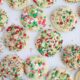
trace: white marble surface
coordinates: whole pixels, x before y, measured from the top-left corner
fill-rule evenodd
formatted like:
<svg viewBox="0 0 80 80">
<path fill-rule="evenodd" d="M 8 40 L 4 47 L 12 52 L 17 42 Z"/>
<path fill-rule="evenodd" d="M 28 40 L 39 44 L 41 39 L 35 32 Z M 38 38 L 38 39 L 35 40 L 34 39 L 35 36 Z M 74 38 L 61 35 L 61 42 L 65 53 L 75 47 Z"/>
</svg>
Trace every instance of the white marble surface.
<svg viewBox="0 0 80 80">
<path fill-rule="evenodd" d="M 34 44 L 36 36 L 38 35 L 37 32 L 28 32 L 28 33 L 30 37 L 27 47 L 28 48 L 21 50 L 23 51 L 17 52 L 12 52 L 10 51 L 6 48 L 5 47 L 2 53 L 0 53 L 0 61 L 5 55 L 10 54 L 15 54 L 15 53 L 19 55 L 21 58 L 25 60 L 27 57 L 35 55 L 38 55 L 39 53 L 36 49 Z M 76 26 L 76 30 L 75 28 L 73 31 L 69 32 L 61 33 L 64 41 L 63 43 L 63 47 L 67 45 L 68 44 L 76 44 L 80 45 L 80 20 L 78 17 L 78 22 Z M 9 17 L 9 21 L 7 25 L 7 26 L 11 24 L 16 24 L 21 25 L 20 22 L 20 16 L 22 11 L 20 10 L 15 10 L 9 7 L 5 1 L 1 6 L 0 4 L 0 8 L 4 9 L 7 13 Z M 47 61 L 49 65 L 49 69 L 56 68 L 54 67 L 59 67 L 60 68 L 61 67 L 66 69 L 70 74 L 73 78 L 74 78 L 76 71 L 70 71 L 70 70 L 66 68 L 66 66 L 62 63 L 60 55 L 62 54 L 60 53 L 58 53 L 52 57 L 48 58 L 47 57 Z M 79 3 L 72 3 L 74 4 L 70 3 L 67 3 L 63 0 L 56 0 L 55 4 L 49 8 L 47 8 L 43 9 L 46 14 L 48 18 L 49 21 L 50 19 L 50 15 L 53 10 L 55 10 L 61 6 L 68 6 L 72 8 L 75 12 L 76 13 L 77 8 L 79 5 Z M 1 32 L 0 36 L 3 36 L 4 32 L 5 31 Z M 25 76 L 23 80 L 28 80 L 27 77 L 26 78 Z M 33 4 L 32 2 L 31 4 Z M 7 80 L 6 78 L 5 80 Z"/>
</svg>

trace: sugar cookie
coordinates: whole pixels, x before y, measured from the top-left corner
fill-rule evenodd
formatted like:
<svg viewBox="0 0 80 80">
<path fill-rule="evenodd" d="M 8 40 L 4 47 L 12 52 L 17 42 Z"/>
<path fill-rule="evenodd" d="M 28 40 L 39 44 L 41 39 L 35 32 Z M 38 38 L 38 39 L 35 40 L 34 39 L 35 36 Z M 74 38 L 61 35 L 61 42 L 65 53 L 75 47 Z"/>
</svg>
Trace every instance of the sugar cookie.
<svg viewBox="0 0 80 80">
<path fill-rule="evenodd" d="M 76 14 L 72 11 L 73 10 L 67 7 L 63 7 L 65 8 L 60 8 L 55 11 L 51 14 L 51 21 L 53 25 L 53 27 L 57 30 L 61 32 L 72 31 L 75 27 L 76 22 L 77 24 L 77 18 Z"/>
<path fill-rule="evenodd" d="M 23 12 L 21 16 L 21 22 L 24 27 L 30 30 L 39 30 L 40 28 L 44 28 L 46 25 L 46 20 L 47 22 L 46 16 L 42 13 L 44 12 L 35 6 L 32 5 L 27 7 L 23 10 Z"/>
<path fill-rule="evenodd" d="M 48 66 L 44 57 L 38 56 L 34 57 L 31 57 L 26 60 L 25 65 L 25 72 L 26 76 L 30 78 L 32 80 L 45 80 L 45 77 L 48 71 Z"/>
<path fill-rule="evenodd" d="M 55 0 L 33 0 L 33 2 L 35 2 L 37 6 L 42 7 L 40 8 L 44 7 L 48 7 L 52 5 L 53 5 L 53 4 Z"/>
<path fill-rule="evenodd" d="M 40 33 L 40 36 L 39 34 L 35 44 L 37 49 L 40 53 L 41 55 L 49 57 L 49 56 L 53 56 L 55 54 L 61 49 L 63 40 L 62 39 L 61 35 L 59 35 L 61 34 L 57 32 L 50 29 L 46 30 L 45 30 Z"/>
<path fill-rule="evenodd" d="M 8 21 L 8 17 L 6 12 L 4 10 L 0 9 L 0 31 L 4 28 Z"/>
<path fill-rule="evenodd" d="M 47 80 L 72 80 L 72 79 L 68 73 L 67 74 L 66 70 L 60 69 L 54 69 L 50 71 L 48 75 Z"/>
<path fill-rule="evenodd" d="M 0 65 L 0 70 L 1 76 L 6 78 L 10 78 L 10 80 L 19 80 L 19 79 L 23 74 L 24 70 L 23 69 L 23 63 L 22 65 L 23 62 L 21 58 L 20 60 L 20 57 L 16 55 L 6 55 L 8 56 L 4 57 L 0 63 L 1 67 Z"/>
<path fill-rule="evenodd" d="M 6 33 L 4 37 L 4 40 L 5 46 L 9 48 L 9 50 L 13 50 L 18 51 L 22 49 L 26 46 L 26 41 L 28 38 L 28 37 L 24 29 L 19 26 L 13 25 L 9 26 L 6 30 Z"/>
<path fill-rule="evenodd" d="M 72 70 L 78 69 L 80 66 L 80 47 L 76 45 L 69 45 L 71 46 L 66 46 L 63 50 L 62 60 L 67 66 L 68 67 Z"/>
<path fill-rule="evenodd" d="M 26 7 L 29 0 L 7 0 L 7 2 L 9 5 L 11 7 L 15 9 L 22 9 Z"/>
</svg>

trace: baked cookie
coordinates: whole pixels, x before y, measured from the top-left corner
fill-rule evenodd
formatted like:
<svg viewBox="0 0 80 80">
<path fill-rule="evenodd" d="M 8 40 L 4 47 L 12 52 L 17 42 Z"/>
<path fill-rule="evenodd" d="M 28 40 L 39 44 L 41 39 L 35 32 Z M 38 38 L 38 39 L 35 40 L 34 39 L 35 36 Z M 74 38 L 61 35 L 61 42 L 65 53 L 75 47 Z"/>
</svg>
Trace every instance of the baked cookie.
<svg viewBox="0 0 80 80">
<path fill-rule="evenodd" d="M 26 7 L 29 0 L 6 0 L 10 7 L 14 8 L 15 9 L 22 9 Z"/>
<path fill-rule="evenodd" d="M 44 28 L 46 25 L 46 20 L 47 22 L 46 16 L 42 13 L 44 12 L 35 6 L 31 5 L 32 6 L 27 6 L 23 11 L 22 15 L 21 16 L 21 22 L 24 27 L 30 30 L 39 30 L 40 28 Z"/>
<path fill-rule="evenodd" d="M 69 45 L 67 46 L 63 49 L 62 61 L 72 70 L 77 69 L 80 67 L 80 46 L 74 45 Z"/>
<path fill-rule="evenodd" d="M 55 11 L 51 14 L 51 20 L 52 24 L 57 31 L 63 32 L 72 31 L 75 27 L 76 22 L 77 24 L 77 18 L 76 14 L 72 11 L 73 10 L 67 7 L 62 7 L 64 8 L 60 8 Z"/>
<path fill-rule="evenodd" d="M 42 8 L 44 7 L 48 7 L 52 5 L 54 5 L 52 4 L 56 1 L 54 0 L 33 0 L 34 3 L 38 6 Z"/>
<path fill-rule="evenodd" d="M 6 30 L 6 33 L 4 37 L 4 40 L 5 46 L 9 48 L 9 50 L 13 50 L 18 51 L 22 49 L 26 46 L 26 41 L 28 38 L 28 37 L 25 30 L 19 26 L 13 25 L 9 26 Z"/>
<path fill-rule="evenodd" d="M 7 14 L 4 10 L 0 9 L 0 32 L 2 30 L 7 23 L 8 22 L 8 18 Z"/>
<path fill-rule="evenodd" d="M 55 54 L 61 49 L 63 40 L 62 39 L 61 35 L 57 32 L 50 29 L 46 30 L 43 31 L 39 34 L 37 39 L 35 45 L 37 49 L 40 53 L 41 55 L 49 57 L 49 56 L 53 56 Z"/>
<path fill-rule="evenodd" d="M 78 71 L 76 75 L 74 80 L 80 80 L 80 71 Z"/>
<path fill-rule="evenodd" d="M 25 63 L 25 72 L 26 76 L 32 80 L 45 80 L 45 77 L 48 71 L 48 66 L 44 57 L 38 56 L 34 57 L 27 58 L 27 59 Z"/>
<path fill-rule="evenodd" d="M 62 69 L 52 69 L 54 70 L 50 71 L 47 77 L 47 80 L 72 80 L 72 79 L 68 73 L 67 74 L 66 70 Z"/>
<path fill-rule="evenodd" d="M 80 0 L 66 0 L 64 1 L 71 2 L 80 2 Z"/>
<path fill-rule="evenodd" d="M 1 77 L 8 78 L 10 78 L 10 80 L 20 80 L 20 79 L 22 76 L 24 71 L 23 68 L 23 62 L 21 58 L 20 60 L 20 57 L 16 55 L 6 55 L 8 56 L 4 57 L 0 63 L 0 69 Z"/>
</svg>

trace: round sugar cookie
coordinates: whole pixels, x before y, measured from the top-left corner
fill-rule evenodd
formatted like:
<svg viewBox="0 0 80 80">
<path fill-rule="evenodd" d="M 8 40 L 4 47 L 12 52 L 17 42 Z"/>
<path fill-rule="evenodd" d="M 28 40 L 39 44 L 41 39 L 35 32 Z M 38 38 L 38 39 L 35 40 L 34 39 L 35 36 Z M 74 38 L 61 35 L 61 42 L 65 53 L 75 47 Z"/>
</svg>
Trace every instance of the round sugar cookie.
<svg viewBox="0 0 80 80">
<path fill-rule="evenodd" d="M 55 1 L 56 0 L 33 0 L 34 3 L 38 6 L 42 8 L 51 6 L 51 4 L 52 6 Z"/>
<path fill-rule="evenodd" d="M 64 1 L 76 3 L 74 2 L 80 2 L 80 0 L 66 0 Z"/>
<path fill-rule="evenodd" d="M 19 51 L 25 47 L 26 46 L 26 42 L 28 38 L 28 37 L 25 30 L 19 26 L 17 25 L 13 25 L 9 26 L 6 30 L 6 34 L 4 36 L 4 42 L 5 46 L 9 48 L 9 50 Z"/>
<path fill-rule="evenodd" d="M 75 27 L 76 22 L 77 24 L 77 18 L 76 14 L 72 11 L 73 10 L 68 7 L 62 7 L 64 8 L 60 8 L 53 12 L 52 12 L 51 16 L 51 20 L 53 27 L 58 31 L 63 32 L 72 31 Z"/>
<path fill-rule="evenodd" d="M 70 45 L 66 46 L 63 50 L 62 61 L 66 64 L 69 69 L 74 70 L 79 68 L 80 66 L 80 46 L 74 45 Z"/>
<path fill-rule="evenodd" d="M 48 64 L 46 63 L 46 59 L 44 57 L 38 56 L 33 57 L 35 56 L 31 57 L 27 58 L 27 59 L 25 63 L 25 72 L 26 76 L 32 80 L 45 80 L 45 77 L 48 71 Z"/>
<path fill-rule="evenodd" d="M 76 75 L 74 80 L 80 80 L 80 71 L 78 71 Z"/>
<path fill-rule="evenodd" d="M 0 31 L 4 28 L 8 21 L 8 17 L 6 12 L 4 10 L 0 9 Z"/>
<path fill-rule="evenodd" d="M 22 15 L 21 16 L 21 22 L 24 27 L 30 30 L 31 30 L 35 31 L 45 27 L 46 25 L 46 21 L 47 21 L 46 17 L 43 12 L 43 11 L 36 7 L 37 6 L 32 5 L 31 6 L 27 6 L 23 11 Z"/>
<path fill-rule="evenodd" d="M 37 40 L 36 41 L 35 45 L 37 49 L 40 53 L 42 55 L 48 57 L 52 56 L 58 52 L 62 47 L 62 43 L 63 41 L 61 36 L 60 33 L 57 32 L 53 30 L 49 29 L 42 31 L 38 36 Z"/>
<path fill-rule="evenodd" d="M 29 0 L 6 0 L 9 6 L 15 9 L 23 9 L 27 6 L 27 2 L 28 4 Z"/>
<path fill-rule="evenodd" d="M 72 79 L 67 71 L 63 69 L 54 69 L 50 71 L 47 77 L 47 80 L 72 80 Z"/>
<path fill-rule="evenodd" d="M 1 65 L 0 68 L 1 77 L 8 78 L 10 78 L 10 80 L 20 80 L 20 79 L 22 76 L 24 71 L 23 68 L 23 62 L 21 58 L 19 56 L 15 55 L 8 55 L 6 56 L 1 60 L 0 65 Z"/>
</svg>

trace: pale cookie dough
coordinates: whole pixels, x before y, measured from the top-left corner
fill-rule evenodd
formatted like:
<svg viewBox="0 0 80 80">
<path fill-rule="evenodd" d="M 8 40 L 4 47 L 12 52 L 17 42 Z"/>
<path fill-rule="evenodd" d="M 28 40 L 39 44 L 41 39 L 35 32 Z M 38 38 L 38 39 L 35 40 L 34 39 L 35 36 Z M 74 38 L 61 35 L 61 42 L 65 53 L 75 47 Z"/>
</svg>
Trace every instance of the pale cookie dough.
<svg viewBox="0 0 80 80">
<path fill-rule="evenodd" d="M 47 7 L 48 7 L 54 4 L 55 0 L 33 0 L 34 3 L 38 6 L 42 8 Z"/>
<path fill-rule="evenodd" d="M 8 17 L 6 12 L 4 10 L 0 9 L 0 31 L 4 28 L 8 21 Z"/>
<path fill-rule="evenodd" d="M 25 47 L 26 45 L 26 44 L 28 37 L 25 30 L 24 29 L 24 28 L 19 27 L 21 26 L 14 25 L 9 26 L 6 30 L 6 32 L 4 36 L 4 42 L 5 46 L 9 48 L 9 50 L 19 51 Z"/>
<path fill-rule="evenodd" d="M 80 2 L 80 0 L 66 0 L 64 1 L 71 2 L 75 2 L 73 3 L 77 2 Z"/>
<path fill-rule="evenodd" d="M 27 77 L 31 80 L 45 80 L 45 77 L 48 71 L 48 64 L 46 63 L 46 59 L 45 58 L 40 56 L 35 56 L 37 57 L 31 57 L 27 58 L 27 59 L 25 63 L 25 73 Z"/>
<path fill-rule="evenodd" d="M 35 45 L 37 49 L 40 53 L 42 55 L 48 57 L 52 56 L 58 52 L 62 47 L 63 40 L 62 39 L 61 34 L 53 30 L 49 29 L 47 30 L 41 31 L 41 33 L 39 34 L 37 39 Z"/>
<path fill-rule="evenodd" d="M 73 80 L 70 76 L 66 70 L 62 69 L 54 69 L 50 71 L 47 77 L 47 80 Z"/>
<path fill-rule="evenodd" d="M 6 0 L 10 7 L 14 8 L 15 9 L 24 9 L 26 7 L 29 0 Z"/>
<path fill-rule="evenodd" d="M 66 64 L 66 65 L 69 69 L 74 70 L 79 68 L 80 66 L 80 46 L 74 45 L 69 45 L 67 46 L 63 49 L 62 61 Z"/>
<path fill-rule="evenodd" d="M 22 76 L 24 71 L 23 68 L 23 62 L 21 58 L 19 56 L 15 55 L 8 55 L 2 59 L 0 63 L 0 69 L 1 77 L 8 78 L 10 78 L 10 80 L 20 80 L 20 79 Z"/>
<path fill-rule="evenodd" d="M 64 8 L 60 8 L 53 12 L 52 12 L 51 16 L 51 20 L 53 27 L 58 31 L 63 32 L 72 31 L 75 27 L 76 22 L 77 24 L 77 18 L 76 14 L 72 11 L 73 10 L 67 7 L 62 7 Z"/>
<path fill-rule="evenodd" d="M 23 11 L 22 15 L 21 16 L 21 22 L 24 27 L 30 30 L 31 30 L 35 31 L 40 29 L 46 27 L 46 23 L 47 19 L 46 20 L 46 15 L 44 15 L 43 11 L 36 7 L 37 6 L 32 5 L 31 6 L 27 6 Z"/>
</svg>

